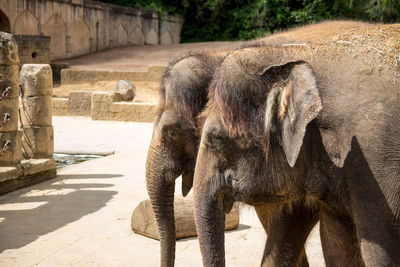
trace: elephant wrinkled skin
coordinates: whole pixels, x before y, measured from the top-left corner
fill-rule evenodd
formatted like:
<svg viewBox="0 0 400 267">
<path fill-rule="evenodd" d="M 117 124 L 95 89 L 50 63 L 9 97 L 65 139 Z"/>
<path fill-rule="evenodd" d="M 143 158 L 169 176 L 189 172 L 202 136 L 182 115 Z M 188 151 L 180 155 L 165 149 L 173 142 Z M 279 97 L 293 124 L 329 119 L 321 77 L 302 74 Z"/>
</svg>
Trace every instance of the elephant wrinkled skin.
<svg viewBox="0 0 400 267">
<path fill-rule="evenodd" d="M 195 219 L 204 266 L 224 266 L 224 234 L 223 229 L 224 213 L 236 200 L 258 206 L 268 202 L 276 205 L 297 204 L 299 200 L 306 199 L 306 206 L 320 206 L 321 238 L 326 266 L 400 266 L 400 58 L 400 25 L 392 25 L 368 25 L 340 34 L 312 40 L 305 43 L 288 43 L 272 47 L 257 43 L 245 46 L 227 56 L 214 76 L 210 90 L 211 99 L 207 109 L 203 114 L 205 120 L 195 169 L 194 182 Z"/>
<path fill-rule="evenodd" d="M 173 266 L 175 254 L 175 228 L 173 206 L 175 179 L 182 174 L 182 192 L 185 196 L 192 187 L 194 167 L 199 141 L 199 126 L 196 121 L 196 117 L 204 107 L 206 102 L 205 97 L 209 83 L 216 68 L 222 60 L 222 56 L 213 56 L 201 53 L 192 53 L 172 61 L 164 76 L 160 90 L 161 100 L 159 111 L 155 120 L 152 140 L 149 151 L 146 166 L 146 184 L 159 229 L 160 234 L 161 266 Z M 313 209 L 304 209 L 302 202 L 292 208 L 298 212 L 293 214 L 279 208 L 280 216 L 272 220 L 270 212 L 275 206 L 267 205 L 256 207 L 257 214 L 269 236 L 264 257 L 265 261 L 270 262 L 279 266 L 284 254 L 285 261 L 298 263 L 302 266 L 309 266 L 304 249 L 304 243 L 308 234 L 318 219 Z"/>
</svg>

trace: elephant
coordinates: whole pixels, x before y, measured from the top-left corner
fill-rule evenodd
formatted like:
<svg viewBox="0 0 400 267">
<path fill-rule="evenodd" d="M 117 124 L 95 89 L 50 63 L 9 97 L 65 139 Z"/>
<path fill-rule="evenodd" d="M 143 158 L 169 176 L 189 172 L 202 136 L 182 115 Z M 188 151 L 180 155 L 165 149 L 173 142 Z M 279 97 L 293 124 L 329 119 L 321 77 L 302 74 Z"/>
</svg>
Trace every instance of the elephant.
<svg viewBox="0 0 400 267">
<path fill-rule="evenodd" d="M 224 55 L 219 54 L 215 55 L 198 52 L 192 52 L 174 60 L 170 63 L 163 76 L 160 88 L 160 101 L 154 126 L 152 139 L 148 154 L 146 165 L 146 184 L 159 229 L 161 257 L 160 262 L 161 266 L 173 266 L 175 254 L 175 229 L 173 207 L 175 180 L 182 173 L 182 193 L 185 197 L 192 188 L 194 167 L 198 148 L 200 129 L 196 117 L 205 106 L 207 99 L 207 93 L 208 85 L 216 68 L 222 61 Z M 279 265 L 284 253 L 286 261 L 295 262 L 300 262 L 302 266 L 309 266 L 303 245 L 307 235 L 318 219 L 312 211 L 294 207 L 293 209 L 298 211 L 295 215 L 284 210 L 279 210 L 280 216 L 272 221 L 269 211 L 274 210 L 270 205 L 268 207 L 260 206 L 256 211 L 269 237 L 264 260 Z M 292 248 L 291 244 L 300 240 L 299 236 L 304 236 L 301 244 Z M 293 229 L 293 222 L 295 218 L 297 228 Z M 293 236 L 297 236 L 294 241 Z"/>
<path fill-rule="evenodd" d="M 160 266 L 174 266 L 175 252 L 175 226 L 173 205 L 175 186 L 175 179 L 182 174 L 182 193 L 185 197 L 192 187 L 194 170 L 199 140 L 199 129 L 197 125 L 196 117 L 204 107 L 207 101 L 207 87 L 216 68 L 222 60 L 222 56 L 214 56 L 200 52 L 196 53 L 192 52 L 177 58 L 170 62 L 163 75 L 159 91 L 159 102 L 156 116 L 154 122 L 152 138 L 146 161 L 146 185 L 159 230 L 161 258 Z"/>
<path fill-rule="evenodd" d="M 303 199 L 306 207 L 319 206 L 320 234 L 326 266 L 400 266 L 400 51 L 400 24 L 388 25 L 367 25 L 351 30 L 300 43 L 296 41 L 274 46 L 265 45 L 261 42 L 250 43 L 229 54 L 215 73 L 209 89 L 210 100 L 201 116 L 202 131 L 193 182 L 196 225 L 204 266 L 224 266 L 224 215 L 236 201 L 247 203 L 256 207 L 269 203 L 276 206 L 295 205 Z"/>
<path fill-rule="evenodd" d="M 149 194 L 160 231 L 161 247 L 161 266 L 173 266 L 175 253 L 175 230 L 173 210 L 174 181 L 181 173 L 183 178 L 182 183 L 183 195 L 187 194 L 192 186 L 193 178 L 193 171 L 199 142 L 200 126 L 195 119 L 206 105 L 208 85 L 216 68 L 220 65 L 226 53 L 230 51 L 217 54 L 198 52 L 193 52 L 174 59 L 167 68 L 163 76 L 160 88 L 160 98 L 158 110 L 154 125 L 153 134 L 146 165 L 146 181 Z M 283 258 L 292 265 L 296 262 L 301 266 L 309 266 L 304 249 L 304 242 L 310 230 L 316 223 L 318 219 L 315 206 L 311 209 L 305 208 L 303 203 L 300 202 L 289 209 L 296 212 L 288 212 L 288 207 L 275 209 L 270 204 L 257 206 L 256 211 L 258 216 L 268 235 L 268 239 L 263 258 L 263 262 L 279 265 Z M 366 25 L 359 22 L 347 21 L 335 21 L 295 29 L 290 32 L 284 32 L 262 39 L 263 42 L 273 46 L 280 42 L 295 38 L 303 40 L 326 36 L 328 27 L 330 33 L 343 31 Z M 272 221 L 272 212 L 280 214 Z M 179 123 L 178 129 L 173 129 L 174 122 Z M 175 135 L 178 131 L 179 135 L 173 138 L 168 135 Z M 184 146 L 174 146 L 183 142 Z"/>
</svg>

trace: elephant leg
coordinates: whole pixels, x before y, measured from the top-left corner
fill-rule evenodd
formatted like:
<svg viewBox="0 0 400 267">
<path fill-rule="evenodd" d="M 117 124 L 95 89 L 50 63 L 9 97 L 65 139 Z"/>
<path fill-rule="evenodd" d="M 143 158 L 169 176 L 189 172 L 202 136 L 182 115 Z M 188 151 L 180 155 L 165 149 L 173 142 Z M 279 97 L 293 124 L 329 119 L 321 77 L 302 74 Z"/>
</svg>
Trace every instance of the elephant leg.
<svg viewBox="0 0 400 267">
<path fill-rule="evenodd" d="M 321 241 L 325 262 L 327 267 L 342 266 L 364 266 L 363 262 L 360 256 L 360 249 L 359 249 L 357 236 L 354 225 L 350 219 L 328 209 L 321 208 L 320 221 L 320 235 Z"/>
<path fill-rule="evenodd" d="M 370 167 L 378 168 L 374 164 L 370 164 L 364 155 L 356 138 L 353 138 L 351 150 L 348 155 L 344 164 L 344 172 L 349 192 L 351 212 L 357 235 L 362 258 L 366 266 L 400 266 L 400 241 L 399 228 L 396 222 L 399 212 L 399 202 L 398 181 L 399 173 L 391 177 L 382 176 L 378 171 L 373 172 Z M 390 162 L 386 164 L 386 168 L 398 172 L 398 165 L 388 165 Z M 385 164 L 379 163 L 383 166 Z"/>
<path fill-rule="evenodd" d="M 310 232 L 318 221 L 319 213 L 318 209 L 314 209 L 305 207 L 304 203 L 296 203 L 289 209 L 285 207 L 283 209 L 274 205 L 268 204 L 255 207 L 258 216 L 268 236 L 261 266 L 309 266 L 304 247 L 305 242 Z"/>
</svg>

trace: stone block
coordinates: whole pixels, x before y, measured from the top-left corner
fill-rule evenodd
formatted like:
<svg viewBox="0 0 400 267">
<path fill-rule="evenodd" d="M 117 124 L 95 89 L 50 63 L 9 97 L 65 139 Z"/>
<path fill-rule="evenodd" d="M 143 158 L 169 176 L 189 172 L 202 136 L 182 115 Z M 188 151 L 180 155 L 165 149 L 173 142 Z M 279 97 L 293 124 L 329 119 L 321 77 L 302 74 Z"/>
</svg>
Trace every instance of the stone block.
<svg viewBox="0 0 400 267">
<path fill-rule="evenodd" d="M 93 83 L 101 81 L 111 81 L 124 79 L 133 82 L 160 82 L 166 66 L 150 66 L 147 71 L 125 71 L 91 70 L 69 69 L 61 69 L 61 85 L 71 84 L 88 83 Z"/>
<path fill-rule="evenodd" d="M 20 78 L 24 88 L 24 97 L 31 96 L 52 96 L 52 86 L 53 88 L 52 79 L 52 72 L 51 68 L 49 64 L 24 64 L 21 70 Z"/>
<path fill-rule="evenodd" d="M 21 98 L 20 107 L 21 120 L 22 126 L 52 126 L 52 96 L 33 96 L 31 97 L 25 97 Z"/>
<path fill-rule="evenodd" d="M 54 150 L 54 146 L 53 127 L 28 127 L 22 127 L 23 136 L 22 134 L 22 148 L 23 154 L 25 158 L 52 158 Z"/>
<path fill-rule="evenodd" d="M 18 98 L 13 98 L 11 99 L 2 99 L 0 102 L 0 131 L 6 132 L 11 131 L 17 131 L 18 129 Z"/>
<path fill-rule="evenodd" d="M 17 98 L 19 95 L 19 72 L 18 65 L 0 65 L 0 98 L 3 93 L 7 87 L 10 87 L 10 92 L 9 90 L 8 96 L 2 97 L 5 98 Z"/>
<path fill-rule="evenodd" d="M 67 116 L 68 114 L 67 110 L 68 104 L 68 98 L 52 98 L 52 112 L 53 116 Z"/>
<path fill-rule="evenodd" d="M 87 91 L 71 91 L 69 94 L 68 102 L 67 107 L 67 114 L 70 116 L 90 116 L 91 114 L 91 96 L 93 92 Z"/>
<path fill-rule="evenodd" d="M 156 111 L 155 105 L 140 103 L 118 102 L 112 104 L 111 109 L 112 119 L 119 121 L 127 121 L 148 122 L 152 122 L 154 119 Z"/>
<path fill-rule="evenodd" d="M 16 42 L 14 38 L 11 34 L 4 32 L 0 32 L 0 48 L 1 46 L 0 53 L 0 65 L 18 65 L 19 63 L 18 51 L 18 47 Z"/>
<path fill-rule="evenodd" d="M 6 181 L 16 179 L 20 176 L 21 172 L 20 168 L 14 167 L 0 167 L 0 183 Z"/>
<path fill-rule="evenodd" d="M 50 36 L 36 35 L 35 36 L 29 35 L 13 35 L 16 41 L 18 46 L 18 52 L 20 61 L 19 65 L 22 66 L 25 64 L 50 64 Z"/>
<path fill-rule="evenodd" d="M 25 176 L 34 175 L 34 174 L 46 172 L 46 171 L 56 169 L 56 164 L 54 159 L 53 158 L 50 158 L 46 159 L 31 159 L 23 160 L 21 161 L 22 175 Z"/>
<path fill-rule="evenodd" d="M 161 79 L 165 71 L 166 67 L 164 66 L 149 66 L 147 70 L 147 74 L 146 81 L 153 81 L 157 82 L 162 80 Z"/>
<path fill-rule="evenodd" d="M 136 107 L 135 103 L 119 102 L 115 103 L 113 103 L 111 107 L 112 120 L 121 121 L 140 121 L 140 115 Z"/>
<path fill-rule="evenodd" d="M 95 92 L 92 94 L 91 101 L 91 116 L 93 120 L 112 120 L 111 107 L 113 100 L 113 94 L 108 93 L 104 92 Z"/>
<path fill-rule="evenodd" d="M 19 131 L 13 131 L 11 132 L 0 132 L 0 151 L 2 151 L 7 141 L 11 141 L 10 142 L 7 149 L 2 153 L 0 153 L 0 166 L 13 166 L 18 165 L 21 159 L 21 132 Z"/>
<path fill-rule="evenodd" d="M 28 186 L 56 177 L 56 171 L 54 159 L 36 159 L 22 160 L 20 165 L 13 167 L 0 167 L 0 195 L 7 193 L 20 188 Z"/>
<path fill-rule="evenodd" d="M 192 237 L 197 235 L 193 213 L 194 209 L 193 201 L 189 195 L 186 199 L 180 196 L 175 196 L 174 203 L 174 211 L 176 231 L 176 239 Z M 152 209 L 150 200 L 147 199 L 139 203 L 139 204 L 132 213 L 131 222 L 131 227 L 134 232 L 151 238 L 159 240 L 159 233 L 157 223 Z M 230 213 L 226 214 L 225 227 L 226 230 L 232 230 L 237 228 L 239 224 L 239 213 L 237 207 L 234 205 Z"/>
<path fill-rule="evenodd" d="M 142 122 L 153 122 L 155 118 L 156 114 L 155 110 L 154 112 L 150 113 L 140 113 L 139 117 L 139 121 Z"/>
</svg>

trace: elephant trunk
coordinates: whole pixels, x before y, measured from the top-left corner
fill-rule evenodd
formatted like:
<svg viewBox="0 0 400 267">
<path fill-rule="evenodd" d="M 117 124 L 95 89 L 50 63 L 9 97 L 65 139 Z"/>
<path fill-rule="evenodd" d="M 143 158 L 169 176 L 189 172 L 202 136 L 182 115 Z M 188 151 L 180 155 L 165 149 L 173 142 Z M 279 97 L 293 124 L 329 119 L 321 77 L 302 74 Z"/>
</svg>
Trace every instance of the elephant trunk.
<svg viewBox="0 0 400 267">
<path fill-rule="evenodd" d="M 157 223 L 159 231 L 160 243 L 160 266 L 165 267 L 169 267 L 174 266 L 175 254 L 175 230 L 174 207 L 174 192 L 175 186 L 174 179 L 166 176 L 170 176 L 163 166 L 167 160 L 163 154 L 150 149 L 146 164 L 146 181 L 148 193 L 150 198 Z"/>
<path fill-rule="evenodd" d="M 211 266 L 215 267 L 218 266 L 225 266 L 224 236 L 225 224 L 225 219 L 223 194 L 217 194 L 209 193 L 214 191 L 209 184 L 199 189 L 195 187 L 194 195 L 196 228 L 199 240 L 203 263 L 203 265 L 208 267 Z"/>
</svg>

